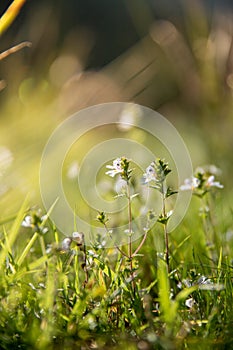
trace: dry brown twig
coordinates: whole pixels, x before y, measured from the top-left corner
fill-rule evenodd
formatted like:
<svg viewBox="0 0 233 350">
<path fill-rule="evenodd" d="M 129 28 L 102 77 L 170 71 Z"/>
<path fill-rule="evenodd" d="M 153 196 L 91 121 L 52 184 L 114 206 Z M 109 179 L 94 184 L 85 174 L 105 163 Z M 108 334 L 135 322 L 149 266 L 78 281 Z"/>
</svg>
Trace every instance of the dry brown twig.
<svg viewBox="0 0 233 350">
<path fill-rule="evenodd" d="M 26 42 L 23 42 L 12 47 L 6 50 L 1 53 L 0 54 L 0 61 L 12 54 L 17 52 L 22 49 L 26 47 L 31 47 L 32 45 L 32 43 L 28 41 L 24 41 Z"/>
<path fill-rule="evenodd" d="M 19 13 L 26 0 L 14 0 L 10 5 L 5 12 L 0 18 L 0 36 L 3 34 L 12 23 L 15 19 Z M 1 53 L 0 54 L 0 61 L 5 58 L 14 53 L 20 50 L 25 47 L 30 47 L 31 43 L 27 41 L 25 41 L 8 49 Z M 6 85 L 6 83 L 4 80 L 0 80 L 0 91 L 4 89 Z"/>
<path fill-rule="evenodd" d="M 26 47 L 31 47 L 32 45 L 32 43 L 28 41 L 24 41 L 26 42 L 22 42 L 6 50 L 1 53 L 0 54 L 0 61 L 4 59 L 10 55 L 13 54 Z M 2 91 L 6 86 L 6 82 L 4 80 L 0 80 L 0 91 Z"/>
</svg>

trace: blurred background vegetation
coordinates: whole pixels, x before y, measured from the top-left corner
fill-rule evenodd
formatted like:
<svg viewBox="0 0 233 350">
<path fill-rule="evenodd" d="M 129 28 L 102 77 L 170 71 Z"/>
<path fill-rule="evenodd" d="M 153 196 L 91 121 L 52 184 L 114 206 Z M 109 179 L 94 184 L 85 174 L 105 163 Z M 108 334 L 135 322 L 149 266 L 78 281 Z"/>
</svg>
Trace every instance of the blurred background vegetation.
<svg viewBox="0 0 233 350">
<path fill-rule="evenodd" d="M 1 172 L 0 195 L 0 219 L 15 212 L 26 194 L 30 193 L 32 203 L 40 204 L 39 185 L 39 166 L 42 152 L 48 138 L 55 127 L 70 115 L 85 107 L 104 102 L 121 101 L 130 101 L 147 106 L 159 112 L 172 122 L 184 139 L 190 152 L 194 167 L 207 163 L 213 163 L 222 169 L 226 192 L 230 199 L 231 191 L 233 139 L 232 135 L 233 49 L 233 6 L 231 1 L 209 0 L 178 0 L 174 1 L 154 0 L 69 0 L 69 2 L 60 0 L 30 0 L 25 3 L 16 19 L 7 31 L 1 35 L 0 46 L 1 52 L 25 40 L 32 42 L 32 47 L 23 49 L 0 61 L 0 162 Z M 0 5 L 2 15 L 12 1 L 3 1 Z"/>
</svg>

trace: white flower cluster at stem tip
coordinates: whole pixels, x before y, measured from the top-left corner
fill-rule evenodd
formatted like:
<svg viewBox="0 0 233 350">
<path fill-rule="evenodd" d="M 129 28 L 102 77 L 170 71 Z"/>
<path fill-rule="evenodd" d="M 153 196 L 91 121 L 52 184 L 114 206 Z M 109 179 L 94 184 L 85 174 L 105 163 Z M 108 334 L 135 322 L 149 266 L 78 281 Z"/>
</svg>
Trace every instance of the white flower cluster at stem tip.
<svg viewBox="0 0 233 350">
<path fill-rule="evenodd" d="M 121 163 L 121 158 L 118 158 L 113 161 L 113 165 L 108 165 L 105 167 L 112 170 L 107 171 L 105 174 L 111 176 L 109 177 L 113 177 L 118 174 L 122 174 L 123 171 Z"/>
<path fill-rule="evenodd" d="M 184 184 L 180 186 L 180 190 L 182 191 L 189 190 L 193 190 L 199 186 L 200 182 L 200 180 L 199 179 L 195 177 L 190 177 L 192 178 L 188 178 L 184 180 Z"/>
<path fill-rule="evenodd" d="M 180 190 L 182 191 L 191 190 L 193 191 L 201 186 L 201 182 L 198 178 L 193 176 L 193 177 L 185 179 L 184 182 L 184 184 L 180 186 Z M 210 175 L 205 181 L 204 183 L 204 187 L 207 189 L 213 187 L 214 187 L 221 189 L 225 187 L 218 181 L 215 181 L 215 177 L 214 175 Z"/>
<path fill-rule="evenodd" d="M 212 176 L 209 176 L 206 182 L 206 186 L 209 187 L 216 187 L 222 189 L 224 186 L 217 181 L 213 181 L 215 180 L 215 176 L 214 175 L 210 175 Z"/>
<path fill-rule="evenodd" d="M 153 161 L 146 169 L 146 171 L 143 175 L 143 176 L 145 183 L 148 183 L 152 181 L 156 181 L 156 177 L 155 164 Z"/>
</svg>

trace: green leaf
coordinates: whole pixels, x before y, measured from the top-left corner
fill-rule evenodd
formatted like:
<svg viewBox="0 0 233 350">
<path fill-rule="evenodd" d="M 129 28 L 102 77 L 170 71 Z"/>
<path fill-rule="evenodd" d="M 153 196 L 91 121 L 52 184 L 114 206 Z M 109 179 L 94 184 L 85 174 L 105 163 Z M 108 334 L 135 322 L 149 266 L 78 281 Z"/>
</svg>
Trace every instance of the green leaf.
<svg viewBox="0 0 233 350">
<path fill-rule="evenodd" d="M 168 187 L 166 192 L 166 196 L 165 194 L 166 198 L 167 198 L 173 195 L 178 193 L 178 191 L 171 190 L 173 189 L 170 187 Z"/>
<path fill-rule="evenodd" d="M 162 224 L 165 225 L 166 225 L 170 217 L 171 216 L 165 216 L 162 214 L 160 214 L 157 220 L 157 222 Z"/>
<path fill-rule="evenodd" d="M 184 300 L 187 299 L 188 296 L 192 293 L 198 289 L 198 285 L 197 285 L 187 288 L 184 289 L 177 294 L 175 300 L 179 303 Z"/>
</svg>

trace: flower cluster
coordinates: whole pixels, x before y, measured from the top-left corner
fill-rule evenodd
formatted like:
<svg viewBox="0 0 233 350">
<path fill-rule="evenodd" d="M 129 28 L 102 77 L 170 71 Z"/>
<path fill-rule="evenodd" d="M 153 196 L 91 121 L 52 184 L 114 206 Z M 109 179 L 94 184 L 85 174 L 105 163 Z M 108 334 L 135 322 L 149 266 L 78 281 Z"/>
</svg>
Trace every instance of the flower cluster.
<svg viewBox="0 0 233 350">
<path fill-rule="evenodd" d="M 150 183 L 152 181 L 156 181 L 157 178 L 156 173 L 155 166 L 155 162 L 153 162 L 146 168 L 146 172 L 143 174 L 144 182 L 146 183 Z"/>
<path fill-rule="evenodd" d="M 106 168 L 111 169 L 105 173 L 107 174 L 105 175 L 109 175 L 110 177 L 114 177 L 119 174 L 122 179 L 128 182 L 130 180 L 131 176 L 132 169 L 129 169 L 129 166 L 130 162 L 126 157 L 122 157 L 114 160 L 112 165 L 107 165 Z"/>
<path fill-rule="evenodd" d="M 192 178 L 188 178 L 184 180 L 184 184 L 180 186 L 180 190 L 183 191 L 188 190 L 192 190 L 192 191 L 196 189 L 196 187 L 197 189 L 200 183 L 199 179 L 195 177 L 190 177 Z"/>
<path fill-rule="evenodd" d="M 30 215 L 26 215 L 24 219 L 21 224 L 21 226 L 26 228 L 30 228 L 35 232 L 39 232 L 37 233 L 43 234 L 47 233 L 49 230 L 49 229 L 45 224 L 48 219 L 48 216 L 46 215 L 41 215 L 41 211 L 39 210 L 34 212 L 33 211 Z"/>
<path fill-rule="evenodd" d="M 70 251 L 72 243 L 73 243 L 77 246 L 80 247 L 84 245 L 84 234 L 81 232 L 73 232 L 72 237 L 67 237 L 62 241 L 62 245 L 61 247 L 62 251 Z"/>
<path fill-rule="evenodd" d="M 193 194 L 198 195 L 196 196 L 202 197 L 213 188 L 217 188 L 221 189 L 224 187 L 220 182 L 215 180 L 215 175 L 210 173 L 208 169 L 208 171 L 203 169 L 204 168 L 198 168 L 195 173 L 195 175 L 190 178 L 184 180 L 184 184 L 180 186 L 180 190 L 183 191 L 189 190 L 193 191 Z"/>
<path fill-rule="evenodd" d="M 105 212 L 101 211 L 102 212 L 99 212 L 96 218 L 101 224 L 106 225 L 106 224 L 109 220 L 107 217 Z"/>
<path fill-rule="evenodd" d="M 159 158 L 158 158 L 150 164 L 146 169 L 146 171 L 143 175 L 144 180 L 145 178 L 145 183 L 149 183 L 153 181 L 158 185 L 164 181 L 166 177 L 171 171 L 171 169 L 169 169 L 168 164 L 163 160 Z"/>
<path fill-rule="evenodd" d="M 168 166 L 168 162 L 167 164 L 163 159 L 158 158 L 150 164 L 146 169 L 146 171 L 143 175 L 144 183 L 146 184 L 150 184 L 150 187 L 159 190 L 159 192 L 165 196 L 165 198 L 177 193 L 177 191 L 173 191 L 171 187 L 167 187 L 165 184 L 166 179 L 167 175 L 171 172 L 171 170 Z"/>
</svg>

